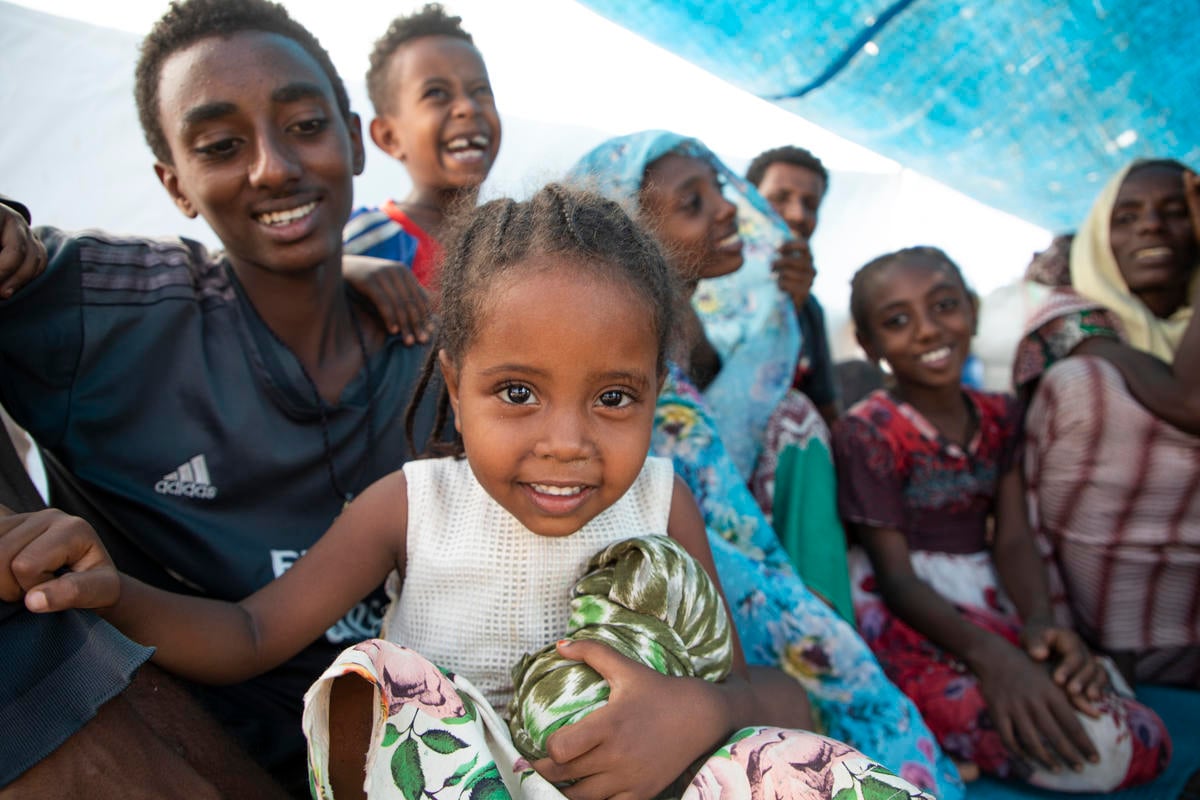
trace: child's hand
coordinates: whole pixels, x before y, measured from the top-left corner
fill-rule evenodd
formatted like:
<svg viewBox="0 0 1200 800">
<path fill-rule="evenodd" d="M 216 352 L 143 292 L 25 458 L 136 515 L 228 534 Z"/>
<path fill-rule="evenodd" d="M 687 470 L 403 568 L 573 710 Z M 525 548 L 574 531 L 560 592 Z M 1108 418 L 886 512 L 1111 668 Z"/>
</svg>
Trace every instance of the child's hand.
<svg viewBox="0 0 1200 800">
<path fill-rule="evenodd" d="M 17 603 L 24 596 L 25 605 L 31 612 L 48 612 L 74 608 L 101 608 L 115 605 L 120 595 L 120 576 L 92 527 L 82 519 L 51 509 L 25 514 L 15 514 L 0 505 L 0 600 Z M 64 567 L 70 570 L 56 577 L 56 573 Z"/>
<path fill-rule="evenodd" d="M 1082 726 L 1066 693 L 1050 679 L 1045 669 L 1033 661 L 1022 651 L 999 639 L 996 645 L 980 663 L 986 665 L 976 670 L 980 688 L 986 701 L 995 727 L 1006 747 L 1016 756 L 1043 764 L 1046 768 L 1057 771 L 1063 763 L 1077 770 L 1083 768 L 1085 760 L 1093 762 L 1098 760 L 1097 751 Z"/>
<path fill-rule="evenodd" d="M 1065 690 L 1076 708 L 1094 718 L 1099 718 L 1100 712 L 1094 703 L 1100 700 L 1109 683 L 1107 672 L 1080 637 L 1072 630 L 1058 626 L 1031 624 L 1023 629 L 1021 639 L 1026 651 L 1035 661 L 1054 664 L 1052 675 L 1054 682 Z"/>
<path fill-rule="evenodd" d="M 718 747 L 731 731 L 727 731 L 724 712 L 713 685 L 700 679 L 669 677 L 630 660 L 600 642 L 580 641 L 558 646 L 561 656 L 588 663 L 610 683 L 609 703 L 578 722 L 553 733 L 546 743 L 550 757 L 532 764 L 549 782 L 576 781 L 560 790 L 571 800 L 587 800 L 617 797 L 646 800 L 657 795 L 683 773 L 693 761 Z"/>
<path fill-rule="evenodd" d="M 343 278 L 370 301 L 390 334 L 400 334 L 408 345 L 427 342 L 432 329 L 431 309 L 427 294 L 409 268 L 400 262 L 365 256 L 347 254 L 343 256 Z"/>
<path fill-rule="evenodd" d="M 8 299 L 20 288 L 38 276 L 45 270 L 47 259 L 45 247 L 33 233 L 22 215 L 10 207 L 0 203 L 0 299 Z"/>
<path fill-rule="evenodd" d="M 808 298 L 816 272 L 813 266 L 811 251 L 807 242 L 799 240 L 789 240 L 780 246 L 777 257 L 772 263 L 772 270 L 776 275 L 779 288 L 791 297 L 796 308 L 802 307 Z"/>
</svg>

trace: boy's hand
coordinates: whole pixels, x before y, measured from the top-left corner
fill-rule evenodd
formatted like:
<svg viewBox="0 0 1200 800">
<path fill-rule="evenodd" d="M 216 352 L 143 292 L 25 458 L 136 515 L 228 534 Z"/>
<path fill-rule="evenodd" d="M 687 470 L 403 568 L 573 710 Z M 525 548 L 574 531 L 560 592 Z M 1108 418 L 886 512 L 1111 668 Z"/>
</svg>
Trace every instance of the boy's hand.
<svg viewBox="0 0 1200 800">
<path fill-rule="evenodd" d="M 788 241 L 781 245 L 775 259 L 772 263 L 772 270 L 776 275 L 779 288 L 791 297 L 796 308 L 801 308 L 808 299 L 816 272 L 813 266 L 811 251 L 807 242 L 798 239 Z"/>
<path fill-rule="evenodd" d="M 1107 672 L 1080 637 L 1072 629 L 1035 623 L 1026 626 L 1021 633 L 1022 643 L 1027 653 L 1036 661 L 1055 665 L 1051 674 L 1055 683 L 1066 691 L 1076 708 L 1094 718 L 1098 718 L 1101 711 L 1093 704 L 1100 700 L 1109 683 Z"/>
<path fill-rule="evenodd" d="M 0 299 L 8 299 L 20 288 L 41 274 L 46 269 L 47 255 L 44 246 L 34 234 L 21 214 L 0 202 Z"/>
<path fill-rule="evenodd" d="M 611 685 L 608 704 L 574 724 L 562 728 L 547 739 L 548 758 L 533 763 L 534 768 L 550 782 L 576 781 L 560 790 L 571 800 L 601 800 L 615 797 L 648 800 L 663 791 L 699 757 L 715 750 L 728 735 L 723 707 L 713 685 L 701 679 L 669 677 L 630 660 L 600 642 L 581 641 L 558 645 L 561 656 L 588 663 Z"/>
<path fill-rule="evenodd" d="M 1006 641 L 998 640 L 996 645 L 981 662 L 985 667 L 977 669 L 976 674 L 995 727 L 1007 749 L 1019 758 L 1038 762 L 1054 772 L 1063 764 L 1076 770 L 1081 769 L 1086 761 L 1097 762 L 1098 755 L 1094 745 L 1083 728 L 1067 695 L 1048 675 L 1044 668 L 1033 661 L 1021 650 L 1010 645 Z"/>
<path fill-rule="evenodd" d="M 400 334 L 407 345 L 427 342 L 433 326 L 430 303 L 426 292 L 408 267 L 400 262 L 366 256 L 345 254 L 343 258 L 343 276 L 347 282 L 370 301 L 390 334 Z"/>
<path fill-rule="evenodd" d="M 92 527 L 83 520 L 50 508 L 28 514 L 16 514 L 0 505 L 0 600 L 17 603 L 24 597 L 25 606 L 32 612 L 49 612 L 72 608 L 103 608 L 115 605 L 120 595 L 119 574 Z M 65 567 L 68 571 L 56 576 Z"/>
</svg>

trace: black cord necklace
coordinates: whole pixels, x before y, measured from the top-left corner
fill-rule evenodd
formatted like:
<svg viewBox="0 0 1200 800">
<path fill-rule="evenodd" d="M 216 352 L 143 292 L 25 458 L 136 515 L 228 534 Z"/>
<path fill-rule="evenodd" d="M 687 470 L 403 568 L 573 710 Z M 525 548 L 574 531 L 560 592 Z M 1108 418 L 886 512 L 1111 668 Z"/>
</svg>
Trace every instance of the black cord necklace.
<svg viewBox="0 0 1200 800">
<path fill-rule="evenodd" d="M 250 307 L 276 343 L 294 357 L 301 373 L 311 390 L 319 414 L 324 450 L 325 460 L 331 486 L 336 496 L 343 501 L 343 509 L 354 499 L 354 493 L 343 487 L 338 478 L 334 462 L 330 436 L 327 408 L 318 387 L 301 360 L 295 353 L 262 318 L 253 304 L 249 303 Z M 366 424 L 366 455 L 357 472 L 356 479 L 369 464 L 373 452 L 374 438 L 373 409 L 375 389 L 365 336 L 360 323 L 352 307 L 349 307 L 349 314 L 359 347 L 366 376 L 367 403 L 365 408 Z"/>
<path fill-rule="evenodd" d="M 343 509 L 354 499 L 353 492 L 343 487 L 337 477 L 331 445 L 327 410 L 316 383 L 298 357 L 297 362 L 301 372 L 312 390 L 319 414 L 322 432 L 326 464 L 331 485 L 335 494 L 343 500 Z M 374 389 L 369 358 L 364 334 L 357 316 L 351 307 L 349 314 L 359 347 L 363 366 L 366 373 L 367 402 L 365 410 L 366 422 L 366 454 L 356 473 L 356 479 L 367 466 L 373 450 L 374 439 L 373 418 Z"/>
</svg>

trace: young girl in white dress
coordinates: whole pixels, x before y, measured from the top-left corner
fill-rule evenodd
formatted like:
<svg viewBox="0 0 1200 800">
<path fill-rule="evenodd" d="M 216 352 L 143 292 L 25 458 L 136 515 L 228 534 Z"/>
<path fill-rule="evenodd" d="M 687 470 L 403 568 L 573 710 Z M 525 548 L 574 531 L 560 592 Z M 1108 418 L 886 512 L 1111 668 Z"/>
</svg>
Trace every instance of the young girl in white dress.
<svg viewBox="0 0 1200 800">
<path fill-rule="evenodd" d="M 352 796 L 650 798 L 669 790 L 688 798 L 733 796 L 906 798 L 927 796 L 844 744 L 794 729 L 808 718 L 801 687 L 753 684 L 734 633 L 731 672 L 723 681 L 665 675 L 596 641 L 561 641 L 571 612 L 571 589 L 596 551 L 633 536 L 668 536 L 682 547 L 718 583 L 697 504 L 666 460 L 647 457 L 675 304 L 670 272 L 655 243 L 611 201 L 550 185 L 526 202 L 496 200 L 473 211 L 448 249 L 443 271 L 440 340 L 417 393 L 444 381 L 439 428 L 452 422 L 457 434 L 447 456 L 408 463 L 355 498 L 323 537 L 286 574 L 238 604 L 167 594 L 118 573 L 91 530 L 79 520 L 48 514 L 0 519 L 0 595 L 40 613 L 71 606 L 96 608 L 132 639 L 156 646 L 155 660 L 192 681 L 235 682 L 269 669 L 308 643 L 387 577 L 394 601 L 380 638 L 348 649 L 308 694 L 305 718 L 315 795 Z M 510 670 L 521 657 L 557 642 L 560 656 L 592 666 L 609 685 L 607 704 L 549 735 L 545 757 L 530 762 L 516 751 L 502 715 L 514 689 Z"/>
</svg>

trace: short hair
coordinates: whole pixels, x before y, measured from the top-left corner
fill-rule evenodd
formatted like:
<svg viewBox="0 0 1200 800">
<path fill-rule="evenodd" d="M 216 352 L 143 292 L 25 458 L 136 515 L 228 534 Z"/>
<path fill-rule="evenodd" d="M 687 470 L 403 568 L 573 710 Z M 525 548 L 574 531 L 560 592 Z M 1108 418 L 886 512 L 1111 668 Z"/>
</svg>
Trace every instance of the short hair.
<svg viewBox="0 0 1200 800">
<path fill-rule="evenodd" d="M 276 34 L 296 42 L 315 60 L 330 81 L 339 111 L 348 119 L 351 112 L 347 91 L 328 54 L 311 32 L 291 18 L 284 7 L 269 0 L 174 0 L 168 10 L 157 22 L 142 42 L 135 72 L 135 96 L 141 125 L 148 145 L 157 159 L 165 163 L 173 163 L 169 145 L 161 124 L 159 109 L 159 86 L 162 66 L 171 55 L 209 37 L 228 37 L 237 33 L 250 31 Z"/>
<path fill-rule="evenodd" d="M 366 79 L 368 94 L 377 116 L 385 114 L 392 108 L 393 93 L 388 81 L 388 68 L 393 54 L 403 45 L 416 39 L 434 36 L 445 36 L 460 39 L 474 46 L 473 37 L 461 27 L 462 17 L 448 14 L 440 3 L 428 3 L 415 13 L 398 17 L 392 21 L 384 35 L 375 42 L 370 58 Z"/>
<path fill-rule="evenodd" d="M 440 325 L 405 416 L 411 452 L 462 455 L 461 437 L 445 443 L 451 433 L 448 392 L 443 384 L 439 390 L 430 445 L 423 447 L 413 440 L 416 412 L 436 373 L 440 349 L 457 365 L 478 335 L 481 321 L 492 300 L 489 291 L 499 277 L 515 272 L 522 265 L 542 255 L 573 259 L 587 274 L 623 284 L 646 301 L 657 339 L 657 368 L 660 375 L 665 373 L 668 346 L 674 334 L 678 298 L 677 281 L 655 239 L 616 203 L 597 194 L 551 183 L 525 202 L 504 198 L 488 202 L 455 221 L 455 229 L 448 240 L 440 276 Z"/>
<path fill-rule="evenodd" d="M 942 249 L 931 246 L 914 246 L 887 253 L 872 260 L 857 270 L 851 280 L 850 313 L 856 329 L 860 336 L 869 336 L 866 288 L 866 283 L 873 275 L 894 262 L 928 261 L 941 262 L 957 279 L 969 298 L 974 293 L 967 283 L 958 265 Z"/>
<path fill-rule="evenodd" d="M 746 179 L 756 187 L 760 185 L 768 168 L 775 163 L 785 163 L 807 169 L 822 177 L 826 191 L 829 185 L 829 173 L 819 158 L 810 151 L 802 147 L 788 145 L 767 150 L 761 153 L 753 159 L 746 171 Z"/>
</svg>

